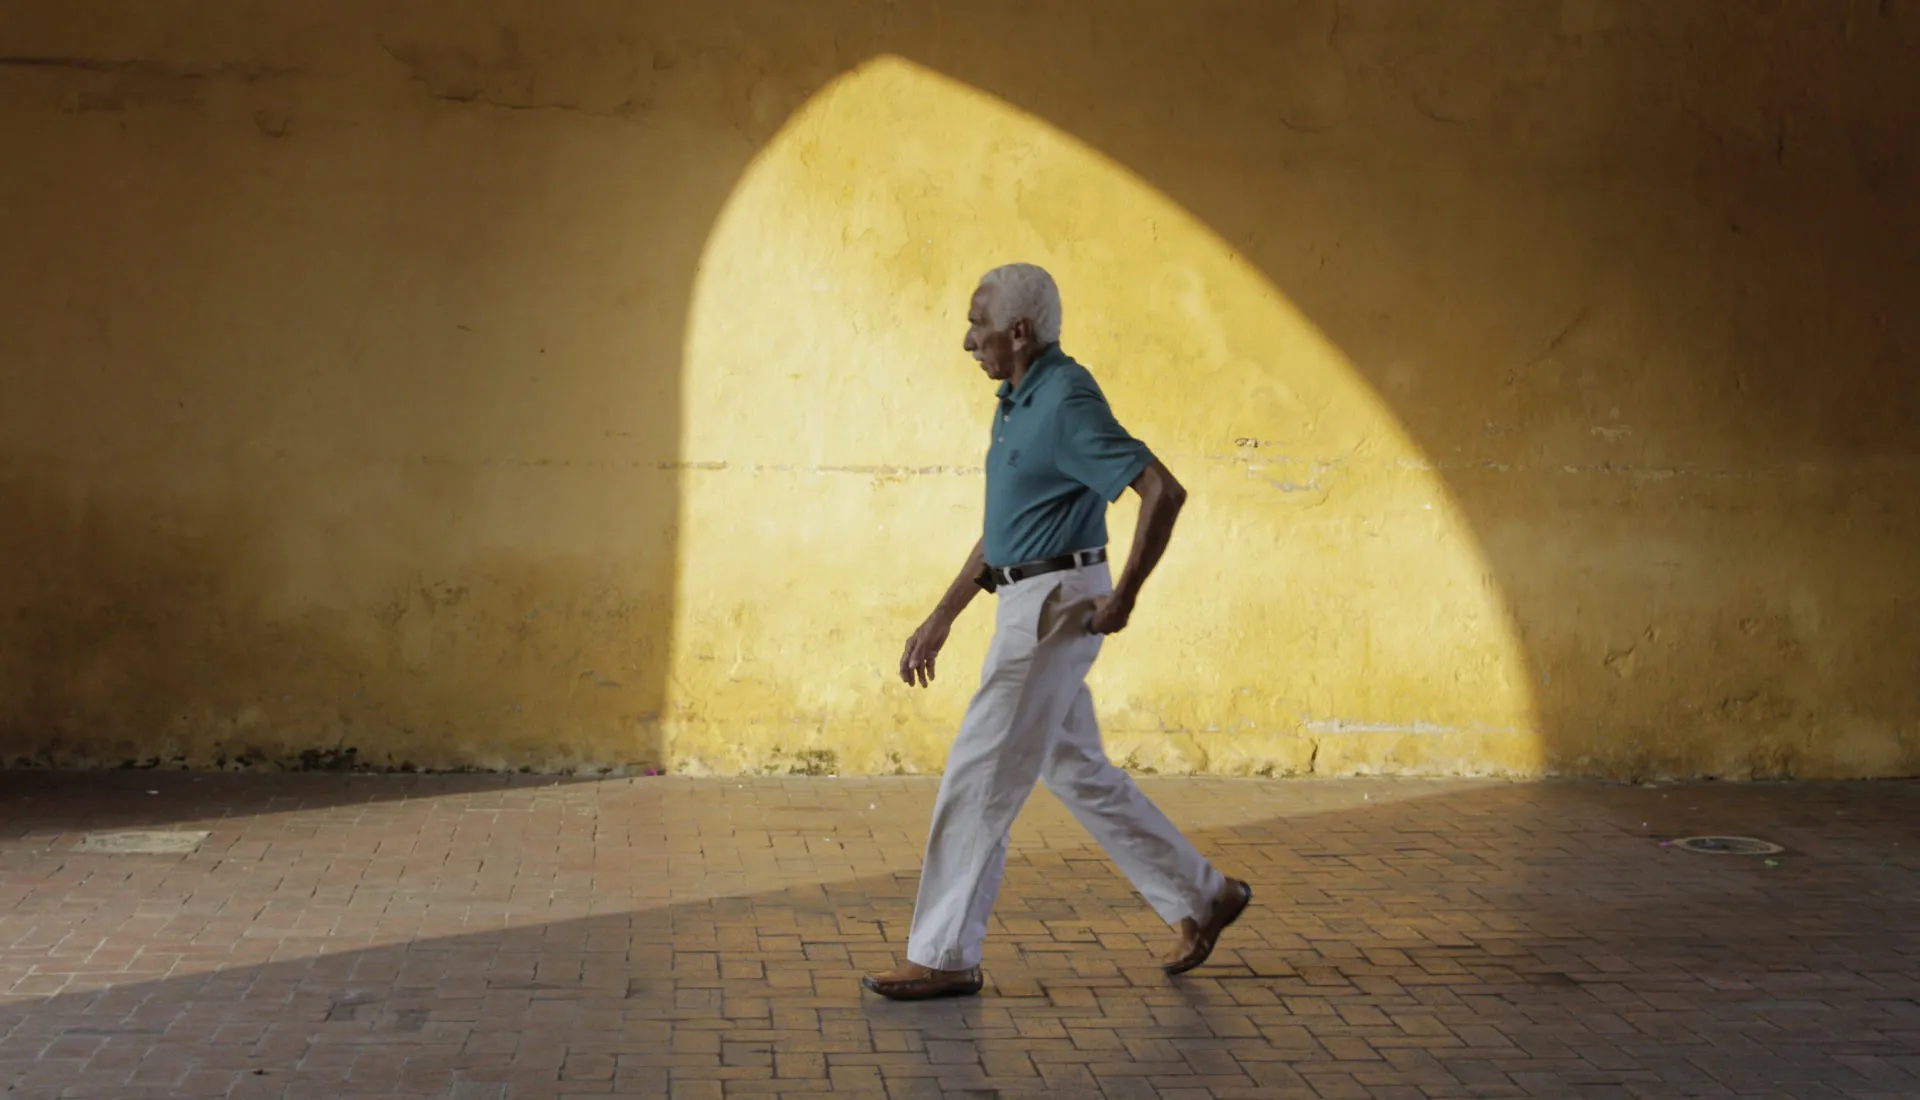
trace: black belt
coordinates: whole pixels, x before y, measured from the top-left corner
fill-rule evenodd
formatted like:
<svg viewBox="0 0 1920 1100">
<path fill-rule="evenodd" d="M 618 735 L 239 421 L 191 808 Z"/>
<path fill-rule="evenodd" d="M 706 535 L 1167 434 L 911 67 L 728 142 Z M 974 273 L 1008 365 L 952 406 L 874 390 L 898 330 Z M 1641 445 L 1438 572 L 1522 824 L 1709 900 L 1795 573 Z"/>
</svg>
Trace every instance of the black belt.
<svg viewBox="0 0 1920 1100">
<path fill-rule="evenodd" d="M 1106 561 L 1107 553 L 1103 547 L 1049 558 L 1032 560 L 1005 567 L 984 566 L 978 583 L 990 593 L 1000 584 L 1012 584 L 1031 577 L 1062 570 L 1096 564 Z"/>
</svg>

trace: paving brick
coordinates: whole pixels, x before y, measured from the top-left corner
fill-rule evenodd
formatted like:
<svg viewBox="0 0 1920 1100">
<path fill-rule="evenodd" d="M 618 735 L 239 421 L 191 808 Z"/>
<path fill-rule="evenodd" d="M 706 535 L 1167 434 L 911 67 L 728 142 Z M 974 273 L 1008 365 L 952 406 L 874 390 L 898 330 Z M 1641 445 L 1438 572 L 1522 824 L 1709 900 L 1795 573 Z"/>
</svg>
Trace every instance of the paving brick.
<svg viewBox="0 0 1920 1100">
<path fill-rule="evenodd" d="M 1257 881 L 1256 905 L 1203 970 L 1169 981 L 1154 963 L 1169 935 L 1057 803 L 1037 798 L 1016 827 L 980 998 L 926 1005 L 888 1005 L 859 990 L 858 971 L 891 965 L 904 947 L 933 780 L 543 780 L 525 777 L 0 774 L 0 1083 L 13 1098 L 437 1096 L 476 1100 L 527 1096 L 824 1097 L 882 1100 L 1304 1097 L 1907 1096 L 1920 1090 L 1920 914 L 1900 900 L 1916 894 L 1920 783 L 1693 786 L 1146 780 L 1142 783 L 1221 866 Z M 164 857 L 72 853 L 71 835 L 91 828 L 208 828 L 201 851 Z M 1657 838 L 1736 828 L 1787 844 L 1778 866 L 1662 849 Z"/>
</svg>

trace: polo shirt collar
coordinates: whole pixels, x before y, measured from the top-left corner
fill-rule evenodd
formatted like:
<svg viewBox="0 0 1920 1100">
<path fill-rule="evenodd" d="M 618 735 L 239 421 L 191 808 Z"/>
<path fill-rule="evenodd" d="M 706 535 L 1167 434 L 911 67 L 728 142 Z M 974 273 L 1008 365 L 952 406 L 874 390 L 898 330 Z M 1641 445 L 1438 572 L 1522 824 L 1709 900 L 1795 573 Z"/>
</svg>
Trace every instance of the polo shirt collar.
<svg viewBox="0 0 1920 1100">
<path fill-rule="evenodd" d="M 997 392 L 998 398 L 1004 402 L 1017 397 L 1021 404 L 1027 404 L 1031 402 L 1038 377 L 1042 374 L 1044 369 L 1066 359 L 1059 343 L 1054 343 L 1041 350 L 1029 367 L 1017 391 L 1010 380 L 1002 381 Z"/>
</svg>

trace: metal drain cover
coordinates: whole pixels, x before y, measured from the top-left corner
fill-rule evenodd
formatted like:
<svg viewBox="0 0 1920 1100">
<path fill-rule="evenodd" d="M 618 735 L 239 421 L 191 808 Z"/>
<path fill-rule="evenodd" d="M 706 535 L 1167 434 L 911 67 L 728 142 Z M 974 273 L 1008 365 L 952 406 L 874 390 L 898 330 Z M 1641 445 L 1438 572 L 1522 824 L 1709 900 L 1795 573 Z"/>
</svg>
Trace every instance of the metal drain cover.
<svg viewBox="0 0 1920 1100">
<path fill-rule="evenodd" d="M 1674 846 L 1697 853 L 1735 855 L 1772 855 L 1784 851 L 1782 846 L 1752 837 L 1724 836 L 1702 836 L 1686 838 L 1675 842 Z"/>
<path fill-rule="evenodd" d="M 82 852 L 121 854 L 176 854 L 193 852 L 210 836 L 210 831 L 177 831 L 134 831 L 111 833 L 93 833 L 84 835 L 74 850 Z"/>
</svg>

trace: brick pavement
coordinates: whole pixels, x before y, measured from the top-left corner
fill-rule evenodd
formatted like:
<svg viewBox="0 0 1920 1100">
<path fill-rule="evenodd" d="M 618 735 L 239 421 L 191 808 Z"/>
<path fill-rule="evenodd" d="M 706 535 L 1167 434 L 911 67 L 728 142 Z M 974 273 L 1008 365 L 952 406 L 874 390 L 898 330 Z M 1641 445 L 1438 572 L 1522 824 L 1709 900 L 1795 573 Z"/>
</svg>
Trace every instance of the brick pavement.
<svg viewBox="0 0 1920 1100">
<path fill-rule="evenodd" d="M 1250 1097 L 1920 1097 L 1920 784 L 1622 786 L 1415 781 L 1145 781 L 1221 865 L 1256 882 L 1256 905 L 1206 969 L 1169 981 L 1153 964 L 1169 935 L 1044 792 L 1019 824 L 980 999 L 919 1005 L 881 1003 L 857 988 L 859 970 L 892 964 L 903 944 L 933 783 L 917 779 L 537 781 L 533 778 L 135 773 L 77 776 L 0 772 L 0 1081 L 6 1097 L 453 1097 L 639 1096 L 1167 1100 Z M 191 855 L 77 852 L 84 830 L 210 829 Z M 1788 846 L 1776 860 L 1684 854 L 1660 839 L 1712 831 L 1759 835 Z"/>
</svg>

